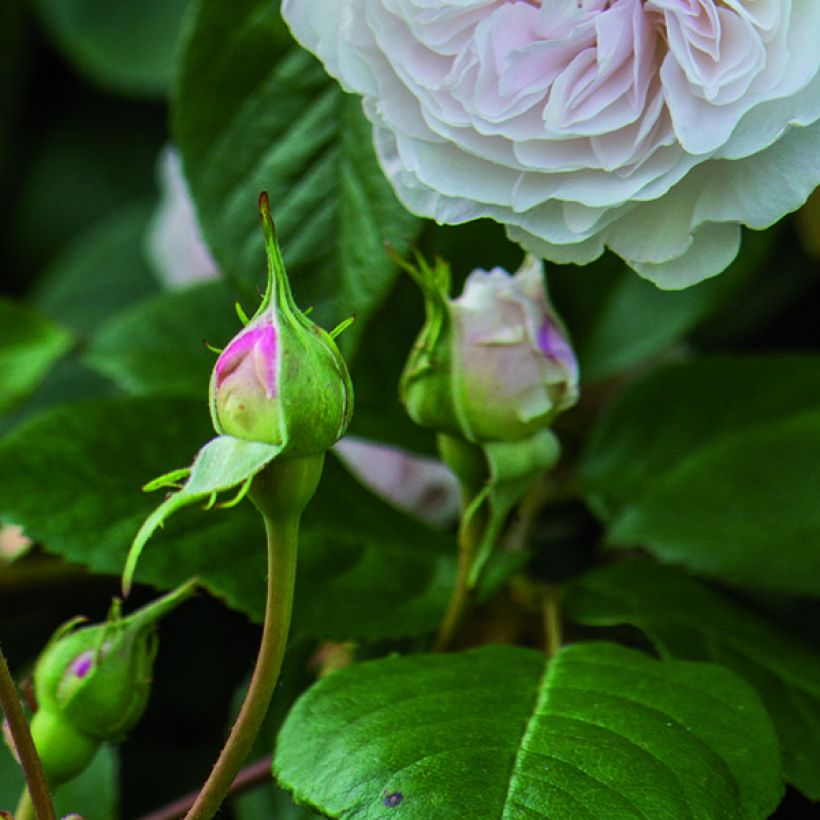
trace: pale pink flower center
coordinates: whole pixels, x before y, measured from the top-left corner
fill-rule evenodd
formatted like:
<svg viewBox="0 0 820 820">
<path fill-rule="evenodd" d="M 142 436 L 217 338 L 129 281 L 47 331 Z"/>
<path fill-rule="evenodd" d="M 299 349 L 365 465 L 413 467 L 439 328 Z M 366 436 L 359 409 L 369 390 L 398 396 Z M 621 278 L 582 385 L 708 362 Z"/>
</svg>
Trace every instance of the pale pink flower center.
<svg viewBox="0 0 820 820">
<path fill-rule="evenodd" d="M 216 366 L 216 388 L 221 387 L 230 376 L 240 371 L 246 374 L 250 372 L 254 374 L 256 379 L 270 399 L 276 396 L 276 332 L 272 324 L 267 322 L 249 328 L 232 341 L 219 357 Z"/>
</svg>

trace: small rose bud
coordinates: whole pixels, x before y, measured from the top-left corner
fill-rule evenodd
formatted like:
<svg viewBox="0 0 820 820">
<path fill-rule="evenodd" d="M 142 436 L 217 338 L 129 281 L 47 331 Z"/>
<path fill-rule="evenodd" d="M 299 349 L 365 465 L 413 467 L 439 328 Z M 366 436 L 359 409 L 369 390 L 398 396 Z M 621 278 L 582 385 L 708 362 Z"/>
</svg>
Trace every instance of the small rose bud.
<svg viewBox="0 0 820 820">
<path fill-rule="evenodd" d="M 192 593 L 194 584 L 189 583 L 124 618 L 120 616 L 119 602 L 115 602 L 106 623 L 76 628 L 82 619 L 74 619 L 59 629 L 38 659 L 34 673 L 34 684 L 38 707 L 31 724 L 32 735 L 50 782 L 54 785 L 74 777 L 87 766 L 101 742 L 119 742 L 142 715 L 149 696 L 153 664 L 157 648 L 156 623 Z"/>
<path fill-rule="evenodd" d="M 282 446 L 284 455 L 299 457 L 322 454 L 345 433 L 352 411 L 352 388 L 347 367 L 331 335 L 316 325 L 295 305 L 267 206 L 267 198 L 262 197 L 260 205 L 269 263 L 268 291 L 256 315 L 222 352 L 215 365 L 210 386 L 212 420 L 217 433 L 243 439 Z"/>
<path fill-rule="evenodd" d="M 467 279 L 463 294 L 455 300 L 448 297 L 449 271 L 441 261 L 433 271 L 425 265 L 413 272 L 426 292 L 427 320 L 405 369 L 401 385 L 402 399 L 411 417 L 422 426 L 476 443 L 521 440 L 550 425 L 557 414 L 573 405 L 578 399 L 578 365 L 563 325 L 548 302 L 541 262 L 529 256 L 514 277 L 497 267 L 491 271 L 475 270 Z"/>
</svg>

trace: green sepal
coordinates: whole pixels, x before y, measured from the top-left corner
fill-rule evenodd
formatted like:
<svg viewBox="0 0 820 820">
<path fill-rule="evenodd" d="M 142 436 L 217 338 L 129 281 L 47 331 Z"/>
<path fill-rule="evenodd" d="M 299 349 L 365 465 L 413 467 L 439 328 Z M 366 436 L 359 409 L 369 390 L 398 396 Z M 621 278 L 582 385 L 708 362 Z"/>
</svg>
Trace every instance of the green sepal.
<svg viewBox="0 0 820 820">
<path fill-rule="evenodd" d="M 122 578 L 122 588 L 125 596 L 129 594 L 138 560 L 145 545 L 157 528 L 177 510 L 239 486 L 243 496 L 246 491 L 246 484 L 281 452 L 281 446 L 239 439 L 231 436 L 218 436 L 202 447 L 191 466 L 188 478 L 183 487 L 166 498 L 149 516 L 141 526 L 129 550 Z M 165 486 L 158 483 L 168 476 L 179 476 L 183 471 L 175 470 L 146 486 Z"/>
<path fill-rule="evenodd" d="M 399 388 L 400 398 L 412 420 L 421 426 L 445 434 L 456 436 L 463 436 L 462 417 L 450 376 L 453 356 L 452 345 L 453 334 L 449 303 L 451 276 L 449 265 L 442 259 L 437 257 L 432 268 L 417 251 L 415 266 L 393 254 L 394 261 L 413 278 L 423 292 L 425 306 L 425 322 L 414 344 L 400 378 Z"/>
</svg>

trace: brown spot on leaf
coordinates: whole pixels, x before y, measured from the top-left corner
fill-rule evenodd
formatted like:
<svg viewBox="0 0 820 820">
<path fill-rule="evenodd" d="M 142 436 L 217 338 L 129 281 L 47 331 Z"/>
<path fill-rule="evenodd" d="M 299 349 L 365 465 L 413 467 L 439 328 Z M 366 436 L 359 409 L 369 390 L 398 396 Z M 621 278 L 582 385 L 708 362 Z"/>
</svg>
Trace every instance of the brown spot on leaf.
<svg viewBox="0 0 820 820">
<path fill-rule="evenodd" d="M 400 792 L 393 792 L 393 793 L 386 795 L 383 800 L 383 804 L 387 807 L 392 808 L 397 806 L 404 800 L 404 795 Z"/>
</svg>

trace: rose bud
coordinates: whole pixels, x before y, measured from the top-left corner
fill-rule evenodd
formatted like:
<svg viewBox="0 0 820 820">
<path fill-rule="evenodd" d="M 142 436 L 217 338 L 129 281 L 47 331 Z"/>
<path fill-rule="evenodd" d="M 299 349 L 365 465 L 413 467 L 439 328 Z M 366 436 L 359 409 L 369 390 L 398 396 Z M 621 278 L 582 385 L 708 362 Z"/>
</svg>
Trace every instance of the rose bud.
<svg viewBox="0 0 820 820">
<path fill-rule="evenodd" d="M 211 414 L 216 431 L 224 435 L 281 446 L 283 455 L 299 457 L 323 453 L 345 433 L 352 411 L 352 388 L 347 367 L 331 335 L 311 321 L 295 304 L 274 231 L 266 197 L 262 197 L 260 206 L 269 264 L 268 290 L 256 315 L 222 352 L 217 361 L 211 378 L 210 393 Z"/>
<path fill-rule="evenodd" d="M 411 271 L 425 290 L 427 319 L 402 376 L 401 394 L 410 417 L 422 426 L 476 443 L 521 440 L 550 425 L 557 414 L 573 405 L 578 399 L 578 365 L 563 325 L 548 301 L 541 261 L 528 257 L 514 277 L 499 268 L 474 271 L 467 280 L 461 297 L 449 299 L 449 269 L 439 260 L 434 270 L 423 264 Z"/>
<path fill-rule="evenodd" d="M 32 735 L 49 781 L 55 785 L 75 777 L 88 765 L 101 742 L 120 742 L 142 715 L 149 696 L 153 664 L 157 648 L 156 625 L 159 620 L 191 594 L 195 585 L 190 582 L 125 618 L 121 618 L 119 601 L 114 603 L 106 623 L 76 628 L 82 619 L 73 619 L 57 631 L 38 659 L 34 673 L 34 683 L 38 708 L 31 722 Z"/>
</svg>

